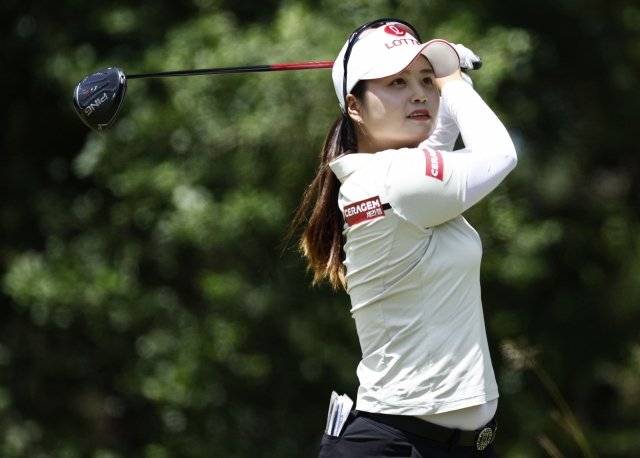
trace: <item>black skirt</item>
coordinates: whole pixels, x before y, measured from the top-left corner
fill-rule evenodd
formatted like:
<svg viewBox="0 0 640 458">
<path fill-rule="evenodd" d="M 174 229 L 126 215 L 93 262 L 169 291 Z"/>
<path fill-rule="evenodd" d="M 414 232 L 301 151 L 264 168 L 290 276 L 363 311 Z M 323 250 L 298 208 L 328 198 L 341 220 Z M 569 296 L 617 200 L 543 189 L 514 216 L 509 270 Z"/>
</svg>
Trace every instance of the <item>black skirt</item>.
<svg viewBox="0 0 640 458">
<path fill-rule="evenodd" d="M 357 411 L 352 411 L 347 420 L 339 437 L 324 434 L 321 442 L 319 458 L 378 458 L 387 457 L 402 458 L 464 458 L 468 457 L 499 458 L 491 443 L 482 451 L 473 446 L 463 446 L 453 443 L 444 443 L 422 437 L 393 427 L 369 417 Z"/>
</svg>

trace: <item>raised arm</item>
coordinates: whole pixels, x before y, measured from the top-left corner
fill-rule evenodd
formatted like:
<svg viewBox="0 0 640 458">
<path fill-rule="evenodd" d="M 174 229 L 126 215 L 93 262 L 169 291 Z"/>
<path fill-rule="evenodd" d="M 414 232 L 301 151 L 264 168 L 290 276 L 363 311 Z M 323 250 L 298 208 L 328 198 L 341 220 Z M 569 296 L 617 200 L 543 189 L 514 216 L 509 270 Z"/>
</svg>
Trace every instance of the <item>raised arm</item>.
<svg viewBox="0 0 640 458">
<path fill-rule="evenodd" d="M 446 104 L 441 99 L 438 120 L 436 127 L 432 135 L 420 145 L 420 148 L 426 148 L 449 152 L 453 150 L 456 141 L 460 133 L 459 129 L 455 121 L 452 117 Z M 461 44 L 455 44 L 451 43 L 458 53 L 460 60 L 460 67 L 467 71 L 478 70 L 482 65 L 482 59 L 472 51 Z M 439 91 L 441 92 L 443 85 L 449 81 L 464 80 L 473 87 L 473 83 L 470 77 L 464 73 L 459 72 L 448 78 L 443 78 L 436 81 Z"/>
<path fill-rule="evenodd" d="M 454 153 L 469 153 L 464 155 L 464 161 L 467 167 L 466 190 L 463 211 L 471 207 L 496 187 L 516 165 L 517 159 L 515 148 L 511 139 L 505 127 L 493 112 L 469 84 L 453 78 L 443 83 L 441 101 L 443 106 L 459 128 L 465 148 Z"/>
<path fill-rule="evenodd" d="M 457 216 L 479 201 L 498 185 L 515 166 L 517 161 L 515 149 L 507 131 L 498 118 L 468 83 L 452 75 L 442 88 L 442 105 L 460 131 L 465 145 L 465 149 L 449 152 L 435 149 L 424 143 L 417 149 L 399 150 L 390 165 L 386 183 L 389 202 L 397 213 L 409 221 L 421 227 L 429 227 L 441 224 Z"/>
<path fill-rule="evenodd" d="M 455 121 L 451 116 L 446 106 L 441 99 L 438 120 L 436 127 L 433 133 L 428 139 L 421 143 L 420 148 L 425 148 L 448 152 L 453 151 L 455 143 L 460 133 L 459 129 Z"/>
</svg>

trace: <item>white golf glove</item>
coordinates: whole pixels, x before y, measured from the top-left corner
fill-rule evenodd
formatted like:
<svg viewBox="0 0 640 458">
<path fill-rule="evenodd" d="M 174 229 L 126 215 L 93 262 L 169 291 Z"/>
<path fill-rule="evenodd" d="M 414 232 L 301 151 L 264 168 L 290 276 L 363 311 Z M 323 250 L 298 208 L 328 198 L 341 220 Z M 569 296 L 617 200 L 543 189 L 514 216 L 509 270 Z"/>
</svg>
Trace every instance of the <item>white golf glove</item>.
<svg viewBox="0 0 640 458">
<path fill-rule="evenodd" d="M 460 67 L 464 69 L 469 69 L 476 70 L 480 68 L 482 64 L 482 59 L 477 55 L 467 48 L 461 44 L 452 44 L 456 50 L 460 58 Z M 463 71 L 462 74 L 462 78 L 472 86 L 474 85 L 470 77 L 467 73 Z"/>
</svg>

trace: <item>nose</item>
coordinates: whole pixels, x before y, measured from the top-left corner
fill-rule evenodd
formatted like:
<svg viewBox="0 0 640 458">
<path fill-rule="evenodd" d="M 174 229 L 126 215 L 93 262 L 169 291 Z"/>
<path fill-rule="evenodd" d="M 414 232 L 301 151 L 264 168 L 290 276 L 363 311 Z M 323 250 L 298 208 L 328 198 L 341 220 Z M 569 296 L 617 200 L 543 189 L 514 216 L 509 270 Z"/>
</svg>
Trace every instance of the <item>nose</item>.
<svg viewBox="0 0 640 458">
<path fill-rule="evenodd" d="M 419 84 L 414 84 L 412 88 L 413 89 L 413 93 L 411 99 L 412 103 L 426 103 L 427 101 L 427 96 L 426 92 L 423 87 Z"/>
<path fill-rule="evenodd" d="M 426 103 L 427 101 L 427 99 L 426 94 L 422 93 L 416 93 L 413 98 L 412 101 L 414 103 Z"/>
</svg>

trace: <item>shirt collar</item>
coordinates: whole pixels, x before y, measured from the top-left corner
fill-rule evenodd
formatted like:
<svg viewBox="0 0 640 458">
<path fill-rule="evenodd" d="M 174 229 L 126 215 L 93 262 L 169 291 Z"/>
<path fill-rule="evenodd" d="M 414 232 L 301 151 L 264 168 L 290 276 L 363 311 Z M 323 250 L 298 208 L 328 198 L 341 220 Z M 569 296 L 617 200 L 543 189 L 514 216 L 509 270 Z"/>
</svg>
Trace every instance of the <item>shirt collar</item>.
<svg viewBox="0 0 640 458">
<path fill-rule="evenodd" d="M 354 172 L 370 162 L 369 161 L 373 158 L 374 154 L 362 153 L 354 153 L 345 155 L 330 163 L 329 165 L 333 172 L 342 184 Z"/>
</svg>

